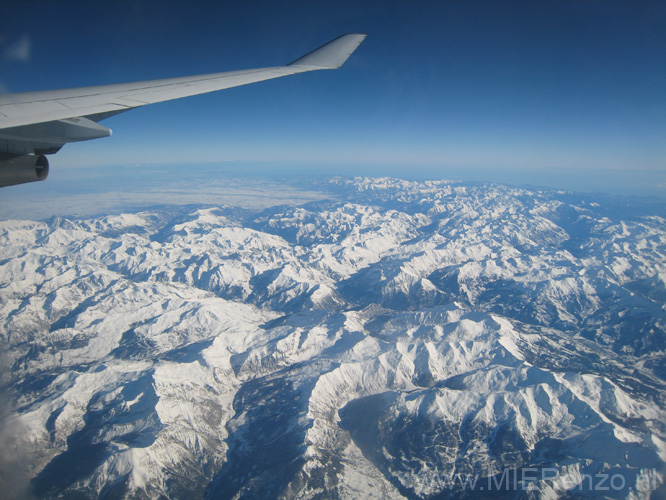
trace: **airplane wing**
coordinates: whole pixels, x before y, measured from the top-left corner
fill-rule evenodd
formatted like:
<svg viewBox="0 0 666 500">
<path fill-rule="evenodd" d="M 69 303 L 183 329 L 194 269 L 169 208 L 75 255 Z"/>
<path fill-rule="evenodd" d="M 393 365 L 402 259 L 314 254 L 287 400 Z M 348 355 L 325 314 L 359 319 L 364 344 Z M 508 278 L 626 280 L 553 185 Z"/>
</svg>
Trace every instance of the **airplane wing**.
<svg viewBox="0 0 666 500">
<path fill-rule="evenodd" d="M 103 119 L 136 107 L 229 88 L 299 73 L 317 70 L 339 68 L 356 49 L 367 35 L 361 34 L 347 34 L 339 37 L 285 66 L 262 68 L 167 79 L 79 88 L 0 95 L 0 186 L 4 186 L 45 179 L 48 172 L 48 162 L 43 155 L 56 153 L 65 143 L 94 139 L 111 135 L 111 130 L 97 123 Z"/>
</svg>

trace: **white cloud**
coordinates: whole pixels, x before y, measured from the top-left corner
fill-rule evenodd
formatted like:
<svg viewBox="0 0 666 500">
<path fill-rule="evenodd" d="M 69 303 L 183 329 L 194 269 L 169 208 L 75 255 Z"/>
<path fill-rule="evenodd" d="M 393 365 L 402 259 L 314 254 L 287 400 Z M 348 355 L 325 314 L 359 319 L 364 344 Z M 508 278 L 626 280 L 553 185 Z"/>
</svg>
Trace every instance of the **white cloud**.
<svg viewBox="0 0 666 500">
<path fill-rule="evenodd" d="M 3 50 L 2 57 L 5 61 L 27 62 L 30 60 L 32 43 L 30 37 L 26 34 L 10 44 Z"/>
</svg>

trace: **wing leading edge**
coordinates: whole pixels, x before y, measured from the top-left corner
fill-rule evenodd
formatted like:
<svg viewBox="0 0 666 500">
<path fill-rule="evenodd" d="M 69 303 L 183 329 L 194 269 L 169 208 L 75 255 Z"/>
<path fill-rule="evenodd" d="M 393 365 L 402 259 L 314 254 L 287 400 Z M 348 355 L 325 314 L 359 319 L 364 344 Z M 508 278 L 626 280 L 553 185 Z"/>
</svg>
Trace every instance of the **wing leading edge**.
<svg viewBox="0 0 666 500">
<path fill-rule="evenodd" d="M 103 119 L 127 110 L 151 104 L 225 89 L 294 74 L 324 69 L 338 69 L 365 39 L 366 34 L 347 34 L 339 37 L 285 66 L 263 68 L 139 82 L 47 91 L 42 91 L 0 95 L 0 152 L 12 155 L 52 154 L 58 151 L 65 143 L 93 139 L 111 135 L 111 130 L 97 123 Z M 2 182 L 2 163 L 0 160 L 0 186 L 7 185 Z"/>
</svg>

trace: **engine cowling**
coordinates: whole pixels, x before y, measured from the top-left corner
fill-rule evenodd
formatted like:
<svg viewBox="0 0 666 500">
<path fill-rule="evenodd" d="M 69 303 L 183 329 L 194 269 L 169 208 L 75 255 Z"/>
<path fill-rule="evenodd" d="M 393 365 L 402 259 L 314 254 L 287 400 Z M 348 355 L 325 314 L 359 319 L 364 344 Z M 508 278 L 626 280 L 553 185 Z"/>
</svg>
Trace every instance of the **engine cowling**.
<svg viewBox="0 0 666 500">
<path fill-rule="evenodd" d="M 10 186 L 20 184 L 45 180 L 48 176 L 49 170 L 49 163 L 47 159 L 44 155 L 16 155 L 4 153 L 0 153 L 0 187 Z"/>
</svg>

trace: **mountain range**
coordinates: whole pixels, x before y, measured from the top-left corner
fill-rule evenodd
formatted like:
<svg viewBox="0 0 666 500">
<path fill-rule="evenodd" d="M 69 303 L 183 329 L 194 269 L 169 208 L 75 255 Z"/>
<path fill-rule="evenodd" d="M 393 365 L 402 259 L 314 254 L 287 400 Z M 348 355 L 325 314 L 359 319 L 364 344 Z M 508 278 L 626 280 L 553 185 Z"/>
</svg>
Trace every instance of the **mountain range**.
<svg viewBox="0 0 666 500">
<path fill-rule="evenodd" d="M 327 191 L 328 199 L 252 210 L 229 206 L 165 206 L 122 214 L 0 221 L 0 313 L 4 398 L 0 476 L 3 497 L 156 499 L 161 498 L 409 498 L 664 498 L 666 486 L 666 205 L 637 199 L 493 184 L 368 178 L 329 178 L 309 187 Z"/>
</svg>

